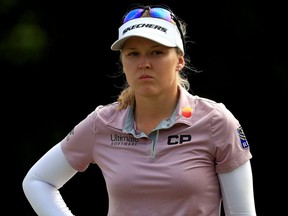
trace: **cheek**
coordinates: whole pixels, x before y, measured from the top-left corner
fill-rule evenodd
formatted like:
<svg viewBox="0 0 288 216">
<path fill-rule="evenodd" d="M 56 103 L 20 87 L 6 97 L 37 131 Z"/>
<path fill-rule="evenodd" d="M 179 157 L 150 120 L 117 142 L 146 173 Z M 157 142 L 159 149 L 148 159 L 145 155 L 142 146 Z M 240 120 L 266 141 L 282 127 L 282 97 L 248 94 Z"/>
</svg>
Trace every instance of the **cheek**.
<svg viewBox="0 0 288 216">
<path fill-rule="evenodd" d="M 169 72 L 171 75 L 177 73 L 179 70 L 178 71 L 179 67 L 179 66 L 176 62 L 172 61 L 168 61 L 162 64 L 162 68 L 166 68 L 167 74 L 169 70 L 171 72 Z"/>
<path fill-rule="evenodd" d="M 122 69 L 125 75 L 129 75 L 129 72 L 132 73 L 129 71 L 132 71 L 133 70 L 131 66 L 132 65 L 127 64 L 123 63 L 125 64 L 122 64 Z"/>
<path fill-rule="evenodd" d="M 125 76 L 127 81 L 131 80 L 132 78 L 133 80 L 133 74 L 135 74 L 135 73 L 131 65 L 127 64 L 123 64 L 122 66 L 122 70 Z"/>
<path fill-rule="evenodd" d="M 121 63 L 122 61 L 122 67 L 126 69 L 129 69 L 130 71 L 131 67 L 132 69 L 135 64 L 135 62 L 123 59 L 122 59 Z"/>
</svg>

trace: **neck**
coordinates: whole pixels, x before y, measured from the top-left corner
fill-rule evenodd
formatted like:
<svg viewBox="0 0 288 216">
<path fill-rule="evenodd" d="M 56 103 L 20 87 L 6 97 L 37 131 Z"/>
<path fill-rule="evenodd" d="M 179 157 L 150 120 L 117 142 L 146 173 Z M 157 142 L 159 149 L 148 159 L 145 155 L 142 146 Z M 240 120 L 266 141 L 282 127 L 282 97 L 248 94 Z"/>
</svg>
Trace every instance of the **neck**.
<svg viewBox="0 0 288 216">
<path fill-rule="evenodd" d="M 138 130 L 140 130 L 148 134 L 164 119 L 170 117 L 173 113 L 177 104 L 179 96 L 179 91 L 178 91 L 173 95 L 168 95 L 164 97 L 159 98 L 144 97 L 136 96 L 134 114 L 134 116 Z"/>
</svg>

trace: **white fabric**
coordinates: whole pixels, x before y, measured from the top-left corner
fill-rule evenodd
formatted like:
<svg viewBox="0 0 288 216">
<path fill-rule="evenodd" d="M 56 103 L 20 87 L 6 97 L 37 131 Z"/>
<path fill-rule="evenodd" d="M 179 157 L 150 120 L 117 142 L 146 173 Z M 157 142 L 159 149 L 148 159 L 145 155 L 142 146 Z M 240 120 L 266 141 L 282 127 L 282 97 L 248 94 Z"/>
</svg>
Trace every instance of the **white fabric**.
<svg viewBox="0 0 288 216">
<path fill-rule="evenodd" d="M 112 50 L 121 50 L 124 43 L 128 38 L 133 36 L 137 36 L 149 39 L 154 41 L 165 46 L 172 47 L 179 47 L 184 54 L 183 40 L 182 42 L 180 31 L 179 33 L 178 27 L 174 24 L 170 22 L 163 19 L 148 17 L 140 18 L 134 19 L 123 24 L 119 29 L 118 40 L 113 43 L 111 47 Z"/>
<path fill-rule="evenodd" d="M 27 198 L 37 215 L 42 216 L 72 216 L 73 214 L 66 205 L 58 189 L 59 189 L 72 177 L 78 172 L 69 165 L 62 151 L 61 147 L 59 143 L 52 148 L 35 163 L 28 172 L 25 177 L 22 184 L 24 192 Z"/>
<path fill-rule="evenodd" d="M 230 172 L 221 174 L 219 174 L 219 177 L 223 199 L 223 204 L 226 216 L 256 216 L 256 212 L 255 207 L 254 198 L 253 181 L 250 161 L 244 162 L 244 164 Z"/>
</svg>

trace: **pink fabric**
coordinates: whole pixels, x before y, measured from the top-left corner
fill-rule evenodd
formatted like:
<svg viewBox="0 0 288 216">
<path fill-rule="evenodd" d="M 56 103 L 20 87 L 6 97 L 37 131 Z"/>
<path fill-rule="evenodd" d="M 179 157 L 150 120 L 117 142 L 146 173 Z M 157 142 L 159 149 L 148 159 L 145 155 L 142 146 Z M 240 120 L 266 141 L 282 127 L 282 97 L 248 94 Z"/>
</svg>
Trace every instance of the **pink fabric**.
<svg viewBox="0 0 288 216">
<path fill-rule="evenodd" d="M 206 99 L 191 95 L 181 88 L 181 94 L 177 108 L 173 116 L 169 119 L 164 120 L 154 132 L 148 137 L 143 136 L 134 130 L 134 122 L 131 109 L 116 111 L 117 103 L 110 104 L 105 106 L 99 106 L 74 128 L 71 132 L 61 143 L 64 154 L 71 166 L 79 171 L 83 171 L 92 163 L 98 165 L 102 171 L 106 182 L 109 196 L 109 216 L 125 216 L 129 215 L 146 216 L 172 215 L 176 216 L 193 215 L 218 216 L 220 211 L 221 194 L 217 174 L 230 171 L 241 165 L 252 157 L 248 143 L 238 121 L 223 104 Z M 188 118 L 181 114 L 184 107 L 192 107 L 192 115 Z"/>
</svg>

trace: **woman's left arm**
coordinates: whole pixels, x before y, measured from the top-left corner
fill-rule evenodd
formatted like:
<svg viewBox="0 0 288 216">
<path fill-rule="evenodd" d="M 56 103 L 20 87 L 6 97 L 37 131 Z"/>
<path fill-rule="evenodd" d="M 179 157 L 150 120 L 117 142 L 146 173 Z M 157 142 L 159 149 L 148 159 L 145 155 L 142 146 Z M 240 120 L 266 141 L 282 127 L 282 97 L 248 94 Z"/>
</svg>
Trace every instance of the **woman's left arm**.
<svg viewBox="0 0 288 216">
<path fill-rule="evenodd" d="M 218 174 L 220 183 L 223 200 L 223 205 L 226 216 L 256 216 L 255 202 L 254 198 L 253 179 L 251 165 L 249 160 L 237 168 L 230 172 Z"/>
</svg>

